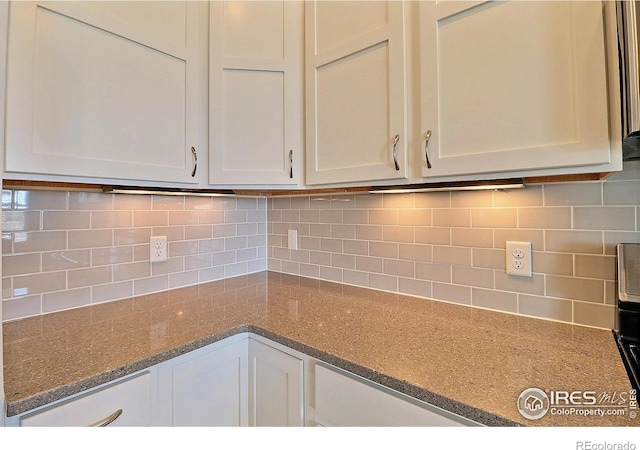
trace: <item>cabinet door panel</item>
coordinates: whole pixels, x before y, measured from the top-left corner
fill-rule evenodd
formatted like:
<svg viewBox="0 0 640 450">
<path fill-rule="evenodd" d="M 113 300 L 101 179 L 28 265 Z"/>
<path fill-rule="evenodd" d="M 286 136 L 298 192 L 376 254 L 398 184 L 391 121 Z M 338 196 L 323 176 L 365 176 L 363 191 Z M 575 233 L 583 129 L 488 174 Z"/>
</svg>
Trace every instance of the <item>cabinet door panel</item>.
<svg viewBox="0 0 640 450">
<path fill-rule="evenodd" d="M 322 364 L 315 364 L 315 421 L 319 424 L 325 426 L 469 426 L 476 425 L 472 421 L 423 402 L 415 400 L 349 373 L 326 367 Z"/>
<path fill-rule="evenodd" d="M 303 154 L 302 131 L 302 35 L 302 3 L 295 1 L 219 1 L 210 4 L 210 130 L 209 185 L 295 185 L 302 182 L 301 165 Z"/>
<path fill-rule="evenodd" d="M 429 157 L 433 168 L 423 167 L 423 176 L 439 176 L 476 173 L 485 173 L 602 164 L 610 161 L 607 83 L 602 7 L 599 2 L 498 2 L 441 4 L 421 1 L 421 56 L 423 103 L 422 132 L 433 131 L 429 146 Z"/>
<path fill-rule="evenodd" d="M 251 415 L 250 426 L 304 426 L 303 381 L 303 361 L 293 356 L 252 339 L 250 339 L 249 344 L 250 372 L 249 376 L 250 390 L 250 407 Z"/>
<path fill-rule="evenodd" d="M 181 5 L 170 2 L 172 8 L 155 8 L 156 2 L 145 4 L 124 2 L 116 8 L 99 2 L 94 5 L 75 2 L 11 4 L 7 112 L 7 171 L 16 172 L 91 177 L 180 182 L 196 182 L 191 176 L 192 158 L 190 147 L 195 145 L 198 110 L 194 106 L 194 91 L 197 87 L 197 55 L 194 51 L 193 32 L 185 27 L 194 13 L 183 1 Z M 166 36 L 158 23 L 152 24 L 150 20 L 166 22 Z M 141 19 L 152 10 L 151 19 Z"/>
<path fill-rule="evenodd" d="M 211 351 L 186 360 L 172 367 L 172 413 L 174 426 L 237 426 L 246 425 L 246 383 L 246 344 L 243 340 L 217 350 Z"/>
<path fill-rule="evenodd" d="M 404 7 L 403 2 L 333 2 L 319 1 L 306 4 L 307 46 L 306 62 L 307 96 L 307 153 L 306 168 L 307 184 L 312 185 L 406 178 L 405 86 Z M 394 162 L 394 142 L 397 135 L 398 141 L 395 149 L 397 166 Z"/>
</svg>

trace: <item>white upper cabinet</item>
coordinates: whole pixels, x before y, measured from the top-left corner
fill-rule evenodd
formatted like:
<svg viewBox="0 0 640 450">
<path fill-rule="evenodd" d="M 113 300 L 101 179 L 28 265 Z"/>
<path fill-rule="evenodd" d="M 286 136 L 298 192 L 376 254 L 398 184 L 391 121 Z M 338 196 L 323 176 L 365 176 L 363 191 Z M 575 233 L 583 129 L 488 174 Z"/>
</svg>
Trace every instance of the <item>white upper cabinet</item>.
<svg viewBox="0 0 640 450">
<path fill-rule="evenodd" d="M 194 172 L 201 122 L 198 4 L 190 1 L 63 2 L 14 2 L 10 3 L 7 91 L 6 172 L 28 174 L 168 182 L 198 183 L 198 174 Z"/>
<path fill-rule="evenodd" d="M 303 38 L 303 1 L 215 1 L 210 3 L 210 72 L 209 185 L 302 185 L 304 152 L 303 141 Z"/>
<path fill-rule="evenodd" d="M 407 143 L 406 122 L 406 104 L 405 6 L 403 1 L 306 1 L 305 9 L 306 55 L 306 180 L 308 185 L 406 179 L 407 175 L 406 154 Z"/>
<path fill-rule="evenodd" d="M 602 3 L 592 1 L 430 2 L 420 2 L 420 34 L 421 146 L 422 176 L 435 178 L 474 174 L 496 177 L 504 173 L 545 174 L 621 170 L 621 157 L 615 151 L 616 141 L 616 119 L 610 125 L 609 92 L 615 93 L 616 73 L 612 73 L 608 81 L 606 51 L 615 52 L 615 46 L 607 51 Z M 612 110 L 611 117 L 617 119 L 618 111 Z"/>
</svg>

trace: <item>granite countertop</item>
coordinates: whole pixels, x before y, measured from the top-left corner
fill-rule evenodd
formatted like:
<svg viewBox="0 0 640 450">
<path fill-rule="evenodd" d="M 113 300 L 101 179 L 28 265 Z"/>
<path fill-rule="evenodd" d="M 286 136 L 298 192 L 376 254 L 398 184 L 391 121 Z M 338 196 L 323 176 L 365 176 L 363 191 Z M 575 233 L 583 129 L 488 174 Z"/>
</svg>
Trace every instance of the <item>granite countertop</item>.
<svg viewBox="0 0 640 450">
<path fill-rule="evenodd" d="M 623 416 L 546 415 L 541 420 L 527 420 L 517 410 L 517 399 L 523 390 L 535 387 L 547 391 L 594 391 L 611 395 L 629 392 L 631 387 L 610 331 L 540 320 L 272 272 L 264 272 L 153 294 L 4 323 L 4 374 L 8 416 L 12 416 L 136 371 L 238 333 L 252 332 L 392 388 L 487 425 L 586 426 L 613 426 L 640 425 L 640 419 Z"/>
</svg>

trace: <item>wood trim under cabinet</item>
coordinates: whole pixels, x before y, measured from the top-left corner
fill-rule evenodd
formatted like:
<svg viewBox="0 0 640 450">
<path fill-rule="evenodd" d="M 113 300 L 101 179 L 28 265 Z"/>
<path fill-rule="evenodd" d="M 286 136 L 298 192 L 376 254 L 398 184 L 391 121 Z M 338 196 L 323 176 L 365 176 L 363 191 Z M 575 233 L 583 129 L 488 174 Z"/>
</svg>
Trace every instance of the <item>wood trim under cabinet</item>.
<svg viewBox="0 0 640 450">
<path fill-rule="evenodd" d="M 288 190 L 269 190 L 233 189 L 234 193 L 239 196 L 264 197 L 279 197 L 306 196 L 359 193 L 366 193 L 373 187 L 367 186 L 358 186 L 356 187 L 334 188 L 306 189 Z M 92 191 L 103 192 L 103 184 L 76 183 L 60 182 L 15 180 L 3 179 L 3 188 L 18 189 L 45 190 L 84 191 Z M 587 181 L 602 181 L 610 176 L 615 172 L 604 172 L 602 173 L 597 173 L 528 177 L 524 178 L 525 185 L 534 184 L 540 184 Z"/>
</svg>

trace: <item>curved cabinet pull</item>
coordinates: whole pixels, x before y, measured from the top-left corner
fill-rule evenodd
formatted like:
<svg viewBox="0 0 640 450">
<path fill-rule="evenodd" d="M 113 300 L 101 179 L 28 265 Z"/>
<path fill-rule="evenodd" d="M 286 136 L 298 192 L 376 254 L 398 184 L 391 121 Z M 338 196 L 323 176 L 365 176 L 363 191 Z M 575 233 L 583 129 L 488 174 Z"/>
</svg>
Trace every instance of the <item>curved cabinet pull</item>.
<svg viewBox="0 0 640 450">
<path fill-rule="evenodd" d="M 397 155 L 397 145 L 400 138 L 400 136 L 396 135 L 394 139 L 393 146 L 393 158 L 396 172 L 397 171 L 401 170 L 400 169 L 398 162 Z"/>
<path fill-rule="evenodd" d="M 115 421 L 123 412 L 123 411 L 124 410 L 120 409 L 103 419 L 89 426 L 92 427 L 105 427 L 109 425 Z"/>
<path fill-rule="evenodd" d="M 293 179 L 293 150 L 291 150 L 290 149 L 289 154 L 290 169 L 289 178 L 292 179 Z"/>
<path fill-rule="evenodd" d="M 426 131 L 425 142 L 425 156 L 427 167 L 427 168 L 431 169 L 432 167 L 429 157 L 428 152 L 428 147 L 430 139 L 432 134 L 431 130 Z"/>
<path fill-rule="evenodd" d="M 194 163 L 192 173 L 191 171 L 191 176 L 194 177 L 195 177 L 197 171 L 198 161 L 198 157 L 196 149 L 193 147 L 191 147 L 191 151 L 193 155 L 194 159 Z"/>
</svg>

